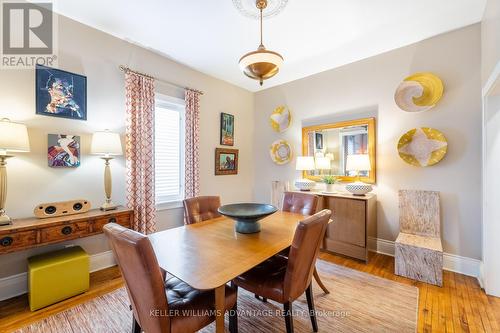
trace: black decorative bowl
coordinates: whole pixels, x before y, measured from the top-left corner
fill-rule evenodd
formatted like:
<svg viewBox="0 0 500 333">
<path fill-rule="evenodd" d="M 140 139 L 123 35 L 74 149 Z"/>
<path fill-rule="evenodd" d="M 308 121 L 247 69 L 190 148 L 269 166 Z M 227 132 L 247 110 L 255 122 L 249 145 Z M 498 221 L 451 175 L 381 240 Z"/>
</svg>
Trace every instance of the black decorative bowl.
<svg viewBox="0 0 500 333">
<path fill-rule="evenodd" d="M 235 228 L 237 232 L 245 234 L 260 232 L 260 220 L 274 213 L 278 210 L 275 206 L 267 204 L 251 203 L 240 203 L 238 204 L 234 204 L 224 205 L 218 208 L 218 212 L 222 215 L 226 216 L 236 221 Z"/>
</svg>

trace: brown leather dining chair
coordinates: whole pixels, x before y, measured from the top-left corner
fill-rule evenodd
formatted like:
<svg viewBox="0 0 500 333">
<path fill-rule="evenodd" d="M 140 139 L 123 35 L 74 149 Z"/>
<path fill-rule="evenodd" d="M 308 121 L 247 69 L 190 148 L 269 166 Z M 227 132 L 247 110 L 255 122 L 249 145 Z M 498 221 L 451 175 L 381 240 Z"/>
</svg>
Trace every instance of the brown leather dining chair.
<svg viewBox="0 0 500 333">
<path fill-rule="evenodd" d="M 313 215 L 316 211 L 318 205 L 319 197 L 316 195 L 308 193 L 290 192 L 285 192 L 284 195 L 282 207 L 282 211 L 298 213 L 305 215 Z M 323 283 L 315 267 L 313 273 L 314 278 L 324 293 L 329 294 L 329 291 Z M 288 249 L 279 254 L 287 256 L 288 252 Z"/>
<path fill-rule="evenodd" d="M 174 277 L 166 279 L 159 266 L 151 244 L 147 236 L 113 223 L 104 225 L 104 231 L 108 239 L 125 282 L 126 288 L 133 312 L 133 324 L 132 329 L 133 333 L 138 333 L 142 331 L 146 333 L 188 333 L 195 332 L 206 326 L 215 320 L 214 312 L 215 294 L 213 290 L 203 291 L 194 289 L 182 281 Z M 225 311 L 231 310 L 229 316 L 231 333 L 237 333 L 237 318 L 236 313 L 237 305 L 237 289 L 226 286 L 225 295 Z"/>
<path fill-rule="evenodd" d="M 293 333 L 292 303 L 305 292 L 309 309 L 310 318 L 314 332 L 318 331 L 311 284 L 314 267 L 319 251 L 320 245 L 325 233 L 331 214 L 330 210 L 324 210 L 298 223 L 288 257 L 283 256 L 274 256 L 233 280 L 234 284 L 262 297 L 268 298 L 284 305 L 284 313 L 287 333 Z"/>
<path fill-rule="evenodd" d="M 185 224 L 191 224 L 203 221 L 221 216 L 217 210 L 221 205 L 219 196 L 199 196 L 193 198 L 185 199 L 183 202 L 185 217 Z"/>
</svg>

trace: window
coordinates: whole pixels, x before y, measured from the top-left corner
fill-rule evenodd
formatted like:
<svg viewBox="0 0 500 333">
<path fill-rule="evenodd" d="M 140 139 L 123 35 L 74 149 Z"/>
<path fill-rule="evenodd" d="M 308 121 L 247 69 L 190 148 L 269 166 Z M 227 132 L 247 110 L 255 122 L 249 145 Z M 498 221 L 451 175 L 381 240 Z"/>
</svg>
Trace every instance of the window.
<svg viewBox="0 0 500 333">
<path fill-rule="evenodd" d="M 184 197 L 184 109 L 185 111 L 184 101 L 164 96 L 157 96 L 155 111 L 155 193 L 157 205 L 181 201 Z"/>
</svg>

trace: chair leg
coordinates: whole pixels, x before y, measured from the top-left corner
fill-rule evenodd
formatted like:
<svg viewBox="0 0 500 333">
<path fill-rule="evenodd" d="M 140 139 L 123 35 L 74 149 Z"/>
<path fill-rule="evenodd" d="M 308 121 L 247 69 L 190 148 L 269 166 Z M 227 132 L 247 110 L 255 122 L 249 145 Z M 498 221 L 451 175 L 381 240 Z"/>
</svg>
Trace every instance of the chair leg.
<svg viewBox="0 0 500 333">
<path fill-rule="evenodd" d="M 141 327 L 140 326 L 136 320 L 134 316 L 132 316 L 132 333 L 141 333 L 142 331 Z"/>
<path fill-rule="evenodd" d="M 316 318 L 314 302 L 312 290 L 312 283 L 311 283 L 306 290 L 306 295 L 309 311 L 310 318 L 314 332 L 318 332 L 318 327 Z"/>
<path fill-rule="evenodd" d="M 236 302 L 231 310 L 230 309 L 229 316 L 229 329 L 230 333 L 238 333 L 238 324 L 237 305 L 237 300 Z M 231 286 L 236 289 L 236 293 L 238 289 L 238 286 L 233 283 L 231 283 Z"/>
<path fill-rule="evenodd" d="M 293 323 L 292 306 L 292 302 L 286 302 L 284 305 L 284 315 L 286 327 L 286 332 L 288 333 L 292 333 L 294 332 Z"/>
<path fill-rule="evenodd" d="M 322 282 L 315 266 L 314 269 L 313 274 L 314 278 L 318 284 L 325 294 L 329 294 L 330 293 L 328 289 L 326 287 Z"/>
</svg>

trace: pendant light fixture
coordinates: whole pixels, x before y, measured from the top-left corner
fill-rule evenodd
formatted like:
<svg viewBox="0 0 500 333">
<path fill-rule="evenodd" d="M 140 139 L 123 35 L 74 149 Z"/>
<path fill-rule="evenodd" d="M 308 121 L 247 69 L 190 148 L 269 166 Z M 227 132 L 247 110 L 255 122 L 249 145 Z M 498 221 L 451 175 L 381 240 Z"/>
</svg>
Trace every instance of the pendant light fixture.
<svg viewBox="0 0 500 333">
<path fill-rule="evenodd" d="M 279 71 L 280 66 L 283 64 L 284 59 L 279 53 L 272 51 L 266 49 L 263 44 L 263 12 L 268 4 L 268 0 L 256 0 L 256 6 L 260 13 L 260 44 L 257 50 L 246 54 L 239 60 L 240 67 L 246 76 L 259 81 L 261 86 L 263 85 L 263 81 L 276 75 Z"/>
</svg>

